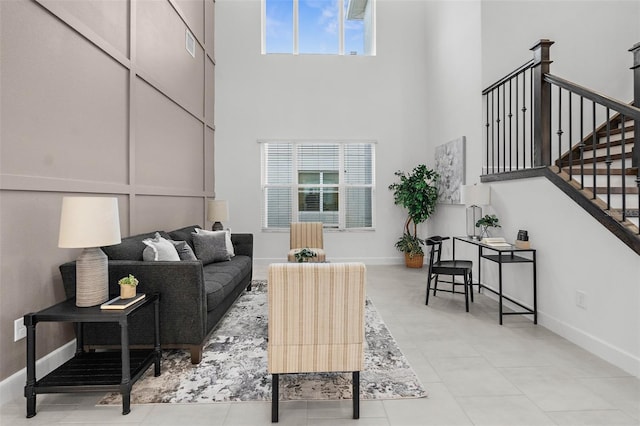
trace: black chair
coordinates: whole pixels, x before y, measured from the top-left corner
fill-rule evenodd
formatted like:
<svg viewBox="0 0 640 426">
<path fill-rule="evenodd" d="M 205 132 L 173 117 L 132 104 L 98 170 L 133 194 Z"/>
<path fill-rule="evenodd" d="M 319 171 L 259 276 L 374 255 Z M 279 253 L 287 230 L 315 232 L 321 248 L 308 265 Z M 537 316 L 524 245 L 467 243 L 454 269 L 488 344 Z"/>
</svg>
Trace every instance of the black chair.
<svg viewBox="0 0 640 426">
<path fill-rule="evenodd" d="M 468 260 L 441 260 L 442 242 L 449 239 L 448 237 L 433 236 L 426 240 L 426 244 L 430 249 L 428 276 L 426 298 L 426 305 L 428 305 L 432 280 L 434 280 L 433 291 L 433 296 L 436 296 L 439 275 L 452 275 L 450 283 L 452 286 L 451 290 L 445 289 L 440 289 L 440 291 L 465 295 L 465 301 L 466 311 L 469 312 L 469 294 L 473 303 L 472 274 L 472 270 L 473 262 Z M 459 283 L 455 282 L 455 276 L 463 276 L 464 283 Z M 461 285 L 464 287 L 464 292 L 456 291 L 456 286 Z"/>
</svg>

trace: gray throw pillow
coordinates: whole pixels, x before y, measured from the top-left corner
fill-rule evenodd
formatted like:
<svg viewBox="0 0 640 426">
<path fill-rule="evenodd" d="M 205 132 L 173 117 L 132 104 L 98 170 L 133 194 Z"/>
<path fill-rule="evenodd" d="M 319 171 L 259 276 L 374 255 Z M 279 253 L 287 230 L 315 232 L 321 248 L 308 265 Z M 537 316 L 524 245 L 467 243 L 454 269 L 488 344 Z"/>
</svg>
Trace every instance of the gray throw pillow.
<svg viewBox="0 0 640 426">
<path fill-rule="evenodd" d="M 179 241 L 169 240 L 174 246 L 181 260 L 198 260 L 193 251 L 186 241 Z"/>
<path fill-rule="evenodd" d="M 196 228 L 195 231 L 198 234 L 209 234 L 224 233 L 225 237 L 225 241 L 227 252 L 230 258 L 235 256 L 234 248 L 231 239 L 231 233 L 230 229 L 223 230 L 217 231 L 210 231 L 199 228 Z"/>
<path fill-rule="evenodd" d="M 224 233 L 199 234 L 194 232 L 192 235 L 196 257 L 204 263 L 205 265 L 210 263 L 224 261 L 228 261 L 230 258 L 226 248 L 225 237 Z"/>
<path fill-rule="evenodd" d="M 163 237 L 158 232 L 153 239 L 145 239 L 141 242 L 148 246 L 143 250 L 143 261 L 179 261 L 180 258 L 176 249 L 173 244 Z"/>
</svg>

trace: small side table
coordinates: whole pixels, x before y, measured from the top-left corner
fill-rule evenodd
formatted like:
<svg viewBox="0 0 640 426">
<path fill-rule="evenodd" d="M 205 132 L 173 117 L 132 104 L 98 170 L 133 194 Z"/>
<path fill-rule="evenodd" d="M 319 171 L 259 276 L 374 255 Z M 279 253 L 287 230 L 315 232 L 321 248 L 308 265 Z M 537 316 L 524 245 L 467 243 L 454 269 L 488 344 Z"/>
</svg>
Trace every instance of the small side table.
<svg viewBox="0 0 640 426">
<path fill-rule="evenodd" d="M 118 391 L 122 394 L 123 415 L 130 413 L 130 396 L 132 386 L 143 374 L 151 364 L 155 364 L 154 376 L 159 376 L 161 356 L 159 318 L 159 294 L 146 294 L 145 299 L 123 310 L 101 310 L 100 306 L 88 307 L 76 307 L 74 298 L 65 301 L 35 313 L 29 313 L 24 316 L 24 322 L 27 329 L 27 364 L 26 369 L 27 377 L 25 389 L 27 419 L 36 415 L 36 395 L 46 393 L 89 392 L 98 391 L 110 392 Z M 39 380 L 36 380 L 35 362 L 36 326 L 38 322 L 74 322 L 77 330 L 76 351 L 75 356 L 58 368 Z M 121 351 L 83 352 L 82 331 L 83 323 L 91 322 L 118 322 L 121 330 Z M 154 349 L 129 350 L 129 318 L 140 310 L 153 304 L 154 310 Z"/>
</svg>

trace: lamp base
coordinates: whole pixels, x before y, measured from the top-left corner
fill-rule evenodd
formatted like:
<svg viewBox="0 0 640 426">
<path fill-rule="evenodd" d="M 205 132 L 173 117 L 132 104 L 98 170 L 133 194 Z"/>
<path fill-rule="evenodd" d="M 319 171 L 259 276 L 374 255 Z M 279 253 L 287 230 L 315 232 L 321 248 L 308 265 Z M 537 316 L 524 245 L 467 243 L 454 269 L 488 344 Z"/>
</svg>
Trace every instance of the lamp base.
<svg viewBox="0 0 640 426">
<path fill-rule="evenodd" d="M 478 233 L 479 228 L 475 226 L 477 222 L 482 216 L 482 211 L 481 207 L 475 205 L 471 205 L 466 210 L 466 228 L 467 236 L 475 240 L 480 240 L 479 231 Z"/>
<path fill-rule="evenodd" d="M 222 223 L 218 221 L 216 221 L 213 225 L 212 230 L 215 231 L 219 231 L 224 229 Z"/>
<path fill-rule="evenodd" d="M 108 258 L 100 248 L 85 248 L 76 261 L 76 306 L 81 307 L 89 307 L 98 305 L 107 301 L 109 296 L 108 287 Z"/>
</svg>

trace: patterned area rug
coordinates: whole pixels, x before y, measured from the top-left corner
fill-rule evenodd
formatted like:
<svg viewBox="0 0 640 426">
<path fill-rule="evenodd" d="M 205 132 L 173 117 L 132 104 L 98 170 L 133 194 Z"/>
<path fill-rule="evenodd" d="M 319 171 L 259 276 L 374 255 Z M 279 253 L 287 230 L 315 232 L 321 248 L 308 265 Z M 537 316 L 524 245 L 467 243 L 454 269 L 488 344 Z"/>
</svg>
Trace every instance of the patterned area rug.
<svg viewBox="0 0 640 426">
<path fill-rule="evenodd" d="M 267 372 L 267 298 L 265 281 L 254 281 L 251 292 L 245 292 L 236 302 L 214 331 L 204 349 L 202 362 L 198 365 L 192 365 L 187 351 L 179 350 L 163 351 L 162 374 L 158 377 L 153 377 L 153 367 L 134 385 L 131 397 L 132 404 L 156 403 L 201 403 L 243 401 L 271 401 L 271 377 Z M 366 337 L 365 370 L 361 372 L 361 399 L 390 399 L 427 397 L 426 392 L 371 302 L 367 298 L 365 333 Z M 351 398 L 351 373 L 324 373 L 280 375 L 280 400 L 335 400 Z M 99 405 L 122 404 L 119 393 L 110 393 L 99 401 Z"/>
</svg>

